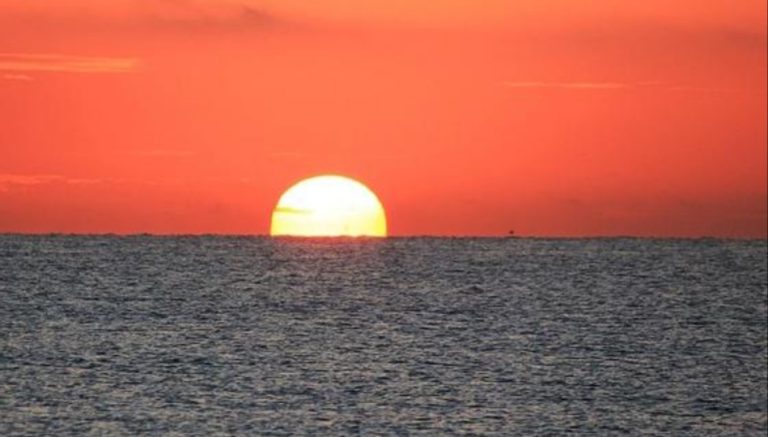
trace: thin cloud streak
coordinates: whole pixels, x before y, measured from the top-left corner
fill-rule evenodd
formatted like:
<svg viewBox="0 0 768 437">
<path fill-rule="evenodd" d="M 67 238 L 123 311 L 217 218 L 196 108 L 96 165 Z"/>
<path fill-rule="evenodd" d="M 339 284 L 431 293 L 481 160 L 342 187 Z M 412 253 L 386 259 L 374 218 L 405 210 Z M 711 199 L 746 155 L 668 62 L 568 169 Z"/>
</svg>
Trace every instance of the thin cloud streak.
<svg viewBox="0 0 768 437">
<path fill-rule="evenodd" d="M 8 174 L 0 174 L 0 186 L 15 185 L 36 185 L 50 182 L 62 178 L 62 176 L 58 175 L 45 174 L 43 175 L 30 175 Z"/>
<path fill-rule="evenodd" d="M 135 71 L 138 67 L 139 61 L 134 58 L 88 57 L 54 54 L 0 53 L 0 71 L 32 72 L 30 71 L 47 72 L 90 73 L 127 73 Z"/>
<path fill-rule="evenodd" d="M 617 82 L 554 82 L 532 81 L 509 81 L 501 83 L 505 88 L 516 89 L 562 89 L 585 90 L 602 90 L 643 89 L 653 87 L 660 88 L 672 91 L 696 91 L 719 92 L 740 92 L 749 91 L 749 88 L 721 87 L 702 87 L 665 83 L 656 81 L 634 82 L 627 83 Z"/>
<path fill-rule="evenodd" d="M 528 81 L 523 81 L 519 82 L 503 82 L 503 85 L 508 88 L 546 88 L 569 89 L 621 89 L 634 87 L 636 84 L 613 82 L 550 82 Z"/>
<path fill-rule="evenodd" d="M 0 75 L 0 76 L 3 80 L 18 81 L 20 81 L 27 82 L 35 80 L 30 76 L 25 74 L 17 74 L 7 73 L 9 74 L 4 74 Z"/>
<path fill-rule="evenodd" d="M 116 182 L 119 180 L 107 179 L 75 178 L 54 174 L 35 174 L 31 175 L 11 174 L 0 174 L 0 192 L 7 192 L 16 187 L 27 187 L 59 183 L 71 185 L 88 185 L 112 182 Z"/>
<path fill-rule="evenodd" d="M 309 209 L 297 208 L 289 207 L 285 206 L 281 206 L 275 209 L 275 213 L 288 214 L 309 215 L 313 214 L 313 211 Z"/>
<path fill-rule="evenodd" d="M 187 184 L 188 180 L 183 178 L 177 179 L 154 180 L 130 178 L 115 178 L 111 177 L 101 178 L 76 177 L 57 174 L 26 174 L 0 173 L 0 193 L 6 193 L 20 189 L 56 185 L 80 186 L 80 187 L 104 184 L 109 185 L 119 184 L 132 185 L 143 185 L 154 186 L 162 184 Z M 243 183 L 242 178 L 238 179 Z"/>
<path fill-rule="evenodd" d="M 133 156 L 152 157 L 187 157 L 192 156 L 196 154 L 193 150 L 179 149 L 152 149 L 150 150 L 141 150 L 131 151 L 125 154 Z"/>
</svg>

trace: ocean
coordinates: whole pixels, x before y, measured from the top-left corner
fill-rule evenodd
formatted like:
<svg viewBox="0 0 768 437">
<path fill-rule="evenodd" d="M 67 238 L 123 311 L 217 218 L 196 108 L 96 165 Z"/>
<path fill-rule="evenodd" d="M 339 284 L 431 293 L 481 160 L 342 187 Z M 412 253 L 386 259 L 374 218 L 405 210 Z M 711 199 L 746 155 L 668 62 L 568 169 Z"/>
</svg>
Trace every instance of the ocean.
<svg viewBox="0 0 768 437">
<path fill-rule="evenodd" d="M 0 235 L 0 435 L 298 435 L 563 435 L 766 435 L 768 411 L 768 246 L 765 240 L 446 238 L 328 239 L 271 239 L 266 237 L 42 236 Z"/>
</svg>

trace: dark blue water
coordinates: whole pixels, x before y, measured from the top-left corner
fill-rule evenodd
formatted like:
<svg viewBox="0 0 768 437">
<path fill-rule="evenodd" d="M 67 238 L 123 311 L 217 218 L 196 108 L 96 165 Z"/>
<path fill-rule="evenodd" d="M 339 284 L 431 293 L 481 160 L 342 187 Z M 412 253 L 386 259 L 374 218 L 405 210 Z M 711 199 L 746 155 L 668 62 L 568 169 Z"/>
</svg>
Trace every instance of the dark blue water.
<svg viewBox="0 0 768 437">
<path fill-rule="evenodd" d="M 33 237 L 0 235 L 0 435 L 209 434 L 580 434 L 765 435 L 767 412 L 767 244 L 763 241 L 599 239 L 595 240 L 476 239 L 297 240 L 213 237 Z"/>
</svg>

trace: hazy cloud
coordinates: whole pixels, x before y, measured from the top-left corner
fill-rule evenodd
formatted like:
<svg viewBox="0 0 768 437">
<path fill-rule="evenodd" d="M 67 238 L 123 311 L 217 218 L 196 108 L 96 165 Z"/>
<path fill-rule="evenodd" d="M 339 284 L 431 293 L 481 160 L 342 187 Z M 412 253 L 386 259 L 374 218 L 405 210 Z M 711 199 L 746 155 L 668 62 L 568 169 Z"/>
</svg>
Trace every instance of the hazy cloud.
<svg viewBox="0 0 768 437">
<path fill-rule="evenodd" d="M 54 54 L 32 54 L 10 53 L 0 53 L 0 72 L 7 71 L 27 72 L 31 71 L 52 72 L 95 73 L 126 73 L 136 70 L 139 63 L 137 59 L 133 58 L 88 57 Z M 24 76 L 9 74 L 18 77 Z"/>
<path fill-rule="evenodd" d="M 155 28 L 173 30 L 212 31 L 236 31 L 259 30 L 278 24 L 279 20 L 262 10 L 244 6 L 224 14 L 201 11 L 190 14 L 161 14 L 149 16 L 144 19 L 147 25 Z"/>
<path fill-rule="evenodd" d="M 51 6 L 31 3 L 27 6 L 8 9 L 4 10 L 0 0 L 0 35 L 5 34 L 13 35 L 42 34 L 46 35 L 61 34 L 69 36 L 82 33 L 97 33 L 102 37 L 109 34 L 158 32 L 165 33 L 187 32 L 220 33 L 258 30 L 288 23 L 249 2 L 233 1 L 157 0 L 136 2 L 136 0 L 111 1 L 105 2 L 89 2 L 85 5 L 74 2 L 64 2 Z"/>
</svg>

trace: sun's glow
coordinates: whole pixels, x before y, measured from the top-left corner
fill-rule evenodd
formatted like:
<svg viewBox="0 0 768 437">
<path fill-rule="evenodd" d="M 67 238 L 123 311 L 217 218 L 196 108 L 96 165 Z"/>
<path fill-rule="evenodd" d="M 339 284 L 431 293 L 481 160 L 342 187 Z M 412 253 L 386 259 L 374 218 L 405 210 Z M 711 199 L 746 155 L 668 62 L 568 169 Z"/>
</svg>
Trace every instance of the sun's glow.
<svg viewBox="0 0 768 437">
<path fill-rule="evenodd" d="M 270 235 L 275 236 L 305 236 L 314 237 L 318 236 L 385 237 L 387 233 L 386 218 L 384 208 L 375 194 L 362 183 L 346 177 L 334 175 L 324 175 L 303 180 L 290 187 L 280 198 L 272 214 Z"/>
</svg>

